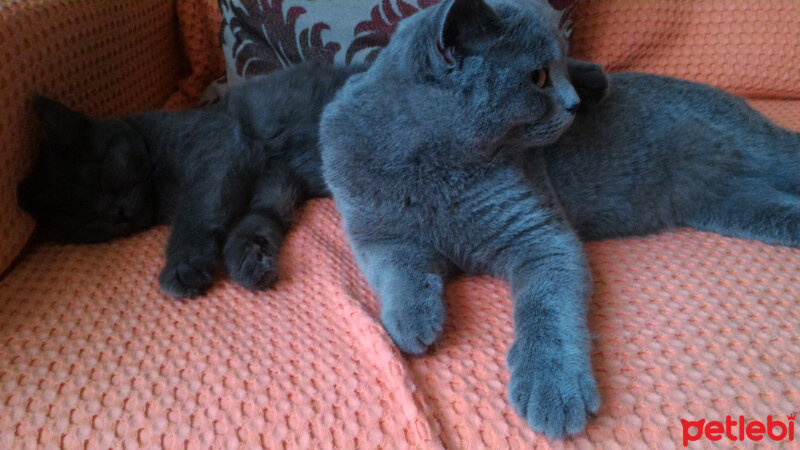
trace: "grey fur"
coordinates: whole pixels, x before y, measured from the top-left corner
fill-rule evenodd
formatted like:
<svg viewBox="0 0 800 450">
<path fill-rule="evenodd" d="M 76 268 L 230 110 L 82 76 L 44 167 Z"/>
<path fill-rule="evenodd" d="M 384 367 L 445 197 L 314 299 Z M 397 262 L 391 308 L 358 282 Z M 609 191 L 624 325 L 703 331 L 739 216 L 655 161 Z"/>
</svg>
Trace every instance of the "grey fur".
<svg viewBox="0 0 800 450">
<path fill-rule="evenodd" d="M 680 225 L 727 235 L 794 247 L 800 246 L 800 147 L 797 133 L 778 127 L 748 106 L 744 100 L 705 85 L 659 76 L 629 73 L 609 75 L 610 89 L 606 100 L 585 114 L 579 114 L 574 124 L 556 144 L 540 150 L 567 217 L 580 236 L 585 240 L 645 234 Z"/>
<path fill-rule="evenodd" d="M 508 356 L 510 402 L 534 430 L 556 437 L 581 431 L 601 403 L 590 364 L 586 309 L 591 284 L 581 244 L 572 226 L 586 239 L 646 233 L 670 226 L 685 225 L 797 246 L 799 157 L 797 135 L 774 126 L 736 99 L 707 87 L 650 76 L 624 75 L 613 77 L 609 99 L 580 118 L 561 140 L 555 143 L 572 122 L 576 96 L 566 76 L 564 43 L 554 11 L 536 2 L 449 0 L 405 21 L 369 71 L 353 76 L 324 111 L 320 130 L 324 176 L 340 210 L 357 262 L 382 302 L 381 318 L 385 327 L 402 352 L 421 355 L 440 336 L 444 321 L 443 284 L 454 271 L 489 274 L 509 281 L 514 302 L 515 339 Z M 552 84 L 544 90 L 530 84 L 529 73 L 547 67 Z"/>
</svg>

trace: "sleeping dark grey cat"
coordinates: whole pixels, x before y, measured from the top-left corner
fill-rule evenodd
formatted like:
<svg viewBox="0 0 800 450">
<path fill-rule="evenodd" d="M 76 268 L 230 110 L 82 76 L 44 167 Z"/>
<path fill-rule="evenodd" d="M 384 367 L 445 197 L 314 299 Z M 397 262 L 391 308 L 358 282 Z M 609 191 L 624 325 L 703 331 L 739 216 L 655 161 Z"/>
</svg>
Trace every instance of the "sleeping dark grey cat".
<svg viewBox="0 0 800 450">
<path fill-rule="evenodd" d="M 509 281 L 514 302 L 515 337 L 507 359 L 510 371 L 509 400 L 533 429 L 554 436 L 580 432 L 601 403 L 591 367 L 586 308 L 590 279 L 579 236 L 590 239 L 646 233 L 673 226 L 687 226 L 796 247 L 800 246 L 800 139 L 797 134 L 777 127 L 734 97 L 707 86 L 655 76 L 628 74 L 611 76 L 609 95 L 601 105 L 575 117 L 579 99 L 565 74 L 566 45 L 557 14 L 541 2 L 448 0 L 405 21 L 367 72 L 352 76 L 323 113 L 320 130 L 323 173 L 344 220 L 346 232 L 360 267 L 382 302 L 381 321 L 401 351 L 419 355 L 438 339 L 444 323 L 443 283 L 455 270 L 490 274 Z"/>
<path fill-rule="evenodd" d="M 262 288 L 275 280 L 275 257 L 297 204 L 307 197 L 328 195 L 321 177 L 318 146 L 318 121 L 321 110 L 350 74 L 364 68 L 337 68 L 325 65 L 305 64 L 264 77 L 258 78 L 232 90 L 223 102 L 208 108 L 179 112 L 151 112 L 115 119 L 96 119 L 71 110 L 56 102 L 39 96 L 34 101 L 35 111 L 50 131 L 50 139 L 43 145 L 32 174 L 20 185 L 20 204 L 37 219 L 39 228 L 47 238 L 65 242 L 99 242 L 132 233 L 158 223 L 172 223 L 167 249 L 167 263 L 159 278 L 163 291 L 177 297 L 192 297 L 205 291 L 213 283 L 213 273 L 221 252 L 228 274 L 239 284 L 252 289 Z"/>
<path fill-rule="evenodd" d="M 46 98 L 36 97 L 33 107 L 50 132 L 31 175 L 19 187 L 20 204 L 37 219 L 39 229 L 46 238 L 62 242 L 100 242 L 130 234 L 156 224 L 173 223 L 167 250 L 167 263 L 159 279 L 164 290 L 175 297 L 191 297 L 202 293 L 211 285 L 221 246 L 227 273 L 239 284 L 255 290 L 275 281 L 275 258 L 296 207 L 304 198 L 329 195 L 322 179 L 318 142 L 318 122 L 322 109 L 349 75 L 366 69 L 360 66 L 343 67 L 306 63 L 263 77 L 255 78 L 233 89 L 220 105 L 182 112 L 154 112 L 114 119 L 91 118 Z M 606 79 L 598 65 L 570 60 L 570 70 L 588 104 L 597 102 L 605 91 Z"/>
</svg>

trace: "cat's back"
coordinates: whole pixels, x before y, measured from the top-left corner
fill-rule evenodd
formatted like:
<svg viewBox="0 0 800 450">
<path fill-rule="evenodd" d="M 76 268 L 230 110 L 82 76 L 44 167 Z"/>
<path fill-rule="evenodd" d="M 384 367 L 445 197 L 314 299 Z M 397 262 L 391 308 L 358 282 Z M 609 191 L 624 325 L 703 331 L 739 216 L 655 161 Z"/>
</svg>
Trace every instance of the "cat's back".
<svg viewBox="0 0 800 450">
<path fill-rule="evenodd" d="M 699 194 L 768 173 L 779 179 L 795 178 L 800 169 L 797 156 L 800 151 L 800 140 L 795 133 L 777 126 L 748 106 L 745 101 L 726 92 L 703 84 L 662 76 L 632 73 L 609 74 L 609 95 L 603 103 L 577 116 L 573 125 L 557 143 L 543 150 L 552 182 L 573 224 L 587 237 L 603 237 L 644 232 L 678 222 L 679 210 L 693 206 Z M 623 223 L 638 224 L 639 229 L 604 228 L 605 221 L 616 225 Z"/>
<path fill-rule="evenodd" d="M 574 124 L 557 144 L 551 147 L 550 154 L 563 153 L 568 154 L 594 152 L 600 157 L 611 158 L 621 162 L 632 158 L 658 160 L 673 158 L 718 158 L 722 156 L 729 159 L 758 158 L 761 153 L 778 154 L 797 150 L 796 134 L 779 127 L 750 107 L 745 100 L 722 90 L 704 84 L 663 76 L 635 73 L 609 74 L 609 95 L 603 103 L 577 116 Z"/>
<path fill-rule="evenodd" d="M 665 76 L 637 73 L 609 74 L 609 96 L 596 111 L 591 111 L 582 117 L 589 123 L 599 122 L 618 123 L 634 128 L 637 124 L 659 131 L 672 131 L 682 128 L 689 130 L 708 126 L 722 134 L 746 136 L 774 132 L 781 134 L 786 132 L 750 107 L 744 99 L 723 90 L 701 83 Z"/>
<path fill-rule="evenodd" d="M 318 62 L 307 62 L 263 76 L 257 77 L 231 90 L 224 101 L 227 113 L 240 121 L 253 138 L 266 139 L 293 127 L 312 127 L 315 131 L 323 107 L 332 100 L 337 90 L 341 88 L 351 75 L 362 71 L 366 68 L 360 65 L 342 66 Z"/>
</svg>

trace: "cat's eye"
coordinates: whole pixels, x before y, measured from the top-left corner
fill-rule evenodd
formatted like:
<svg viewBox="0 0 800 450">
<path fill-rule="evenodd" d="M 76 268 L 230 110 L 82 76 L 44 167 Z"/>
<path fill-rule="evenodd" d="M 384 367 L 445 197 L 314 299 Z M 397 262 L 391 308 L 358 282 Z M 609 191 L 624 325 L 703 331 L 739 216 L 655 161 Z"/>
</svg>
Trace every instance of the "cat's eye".
<svg viewBox="0 0 800 450">
<path fill-rule="evenodd" d="M 537 87 L 542 88 L 547 87 L 549 79 L 547 69 L 539 69 L 530 73 L 529 75 L 531 83 L 535 84 Z"/>
</svg>

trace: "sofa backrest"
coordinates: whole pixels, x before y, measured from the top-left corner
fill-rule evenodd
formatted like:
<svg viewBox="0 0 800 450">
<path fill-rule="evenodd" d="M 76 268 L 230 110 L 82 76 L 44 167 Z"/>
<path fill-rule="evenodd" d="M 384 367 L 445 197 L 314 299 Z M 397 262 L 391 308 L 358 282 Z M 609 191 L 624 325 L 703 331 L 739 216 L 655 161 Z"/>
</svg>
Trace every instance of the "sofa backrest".
<svg viewBox="0 0 800 450">
<path fill-rule="evenodd" d="M 573 55 L 602 63 L 610 71 L 636 71 L 662 74 L 703 82 L 751 97 L 800 98 L 800 0 L 584 0 L 576 10 Z"/>
<path fill-rule="evenodd" d="M 748 96 L 791 98 L 800 98 L 800 0 L 549 0 L 558 3 L 575 3 L 573 55 L 600 63 L 611 71 L 638 71 L 663 74 L 704 82 Z M 250 76 L 269 72 L 304 59 L 321 59 L 343 63 L 373 59 L 402 19 L 439 2 L 433 0 L 219 0 L 222 11 L 222 41 L 228 82 L 234 84 Z"/>
</svg>

